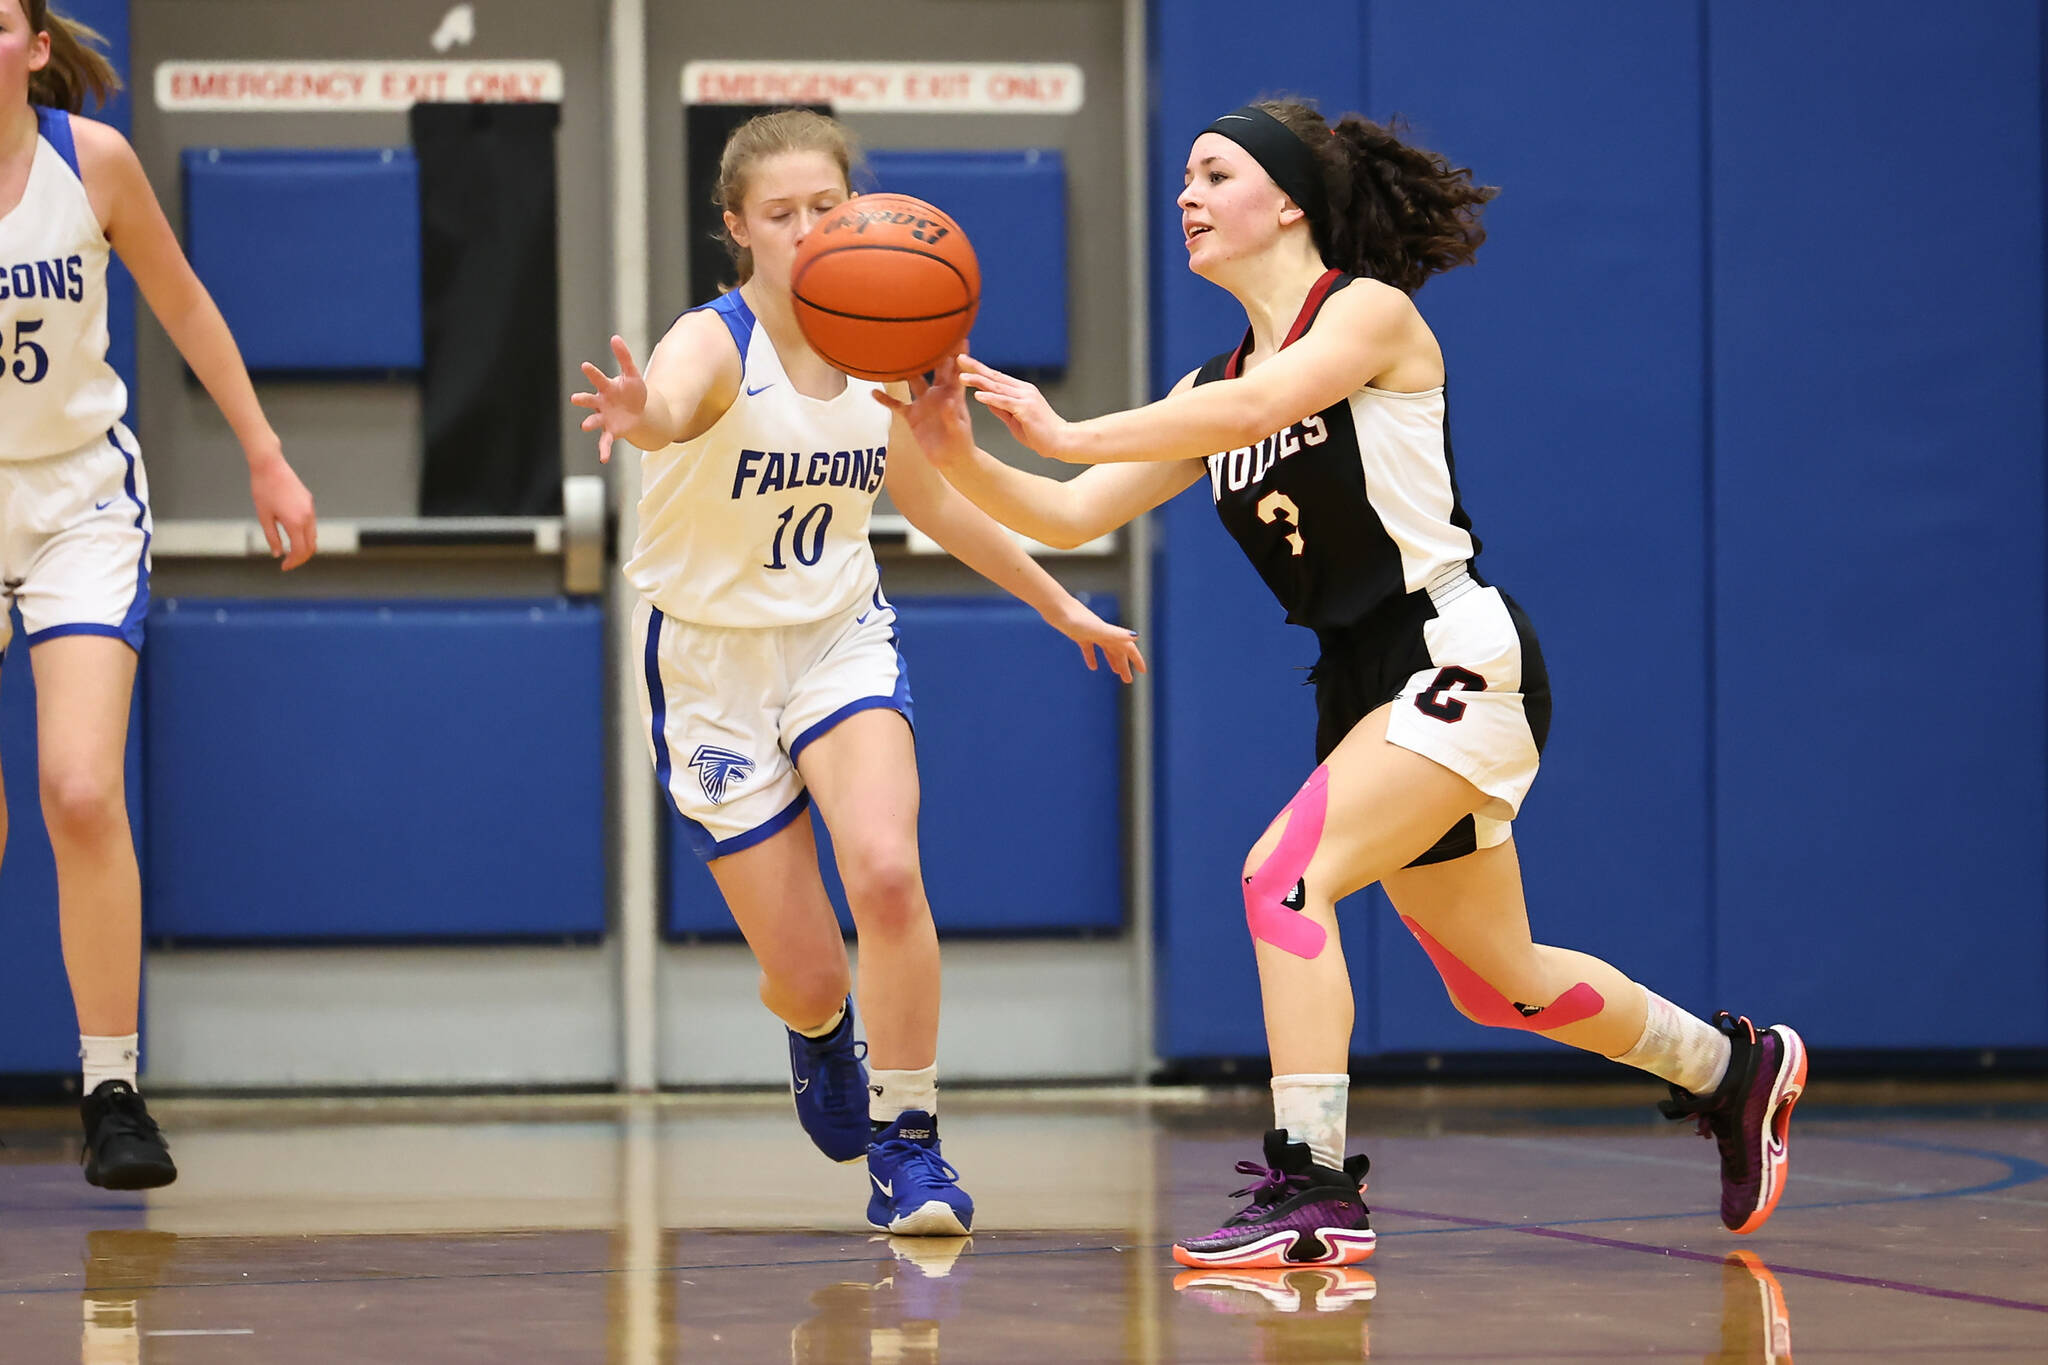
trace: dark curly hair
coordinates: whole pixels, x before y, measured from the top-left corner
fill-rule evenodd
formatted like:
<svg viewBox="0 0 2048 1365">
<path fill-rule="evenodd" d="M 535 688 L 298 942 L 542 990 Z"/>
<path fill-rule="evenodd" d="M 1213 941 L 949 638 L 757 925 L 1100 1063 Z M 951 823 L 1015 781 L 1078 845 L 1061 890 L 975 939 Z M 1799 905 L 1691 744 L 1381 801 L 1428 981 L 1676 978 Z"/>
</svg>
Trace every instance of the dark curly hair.
<svg viewBox="0 0 2048 1365">
<path fill-rule="evenodd" d="M 1412 294 L 1433 275 L 1471 262 L 1487 234 L 1479 219 L 1482 206 L 1498 194 L 1498 188 L 1474 184 L 1470 168 L 1452 166 L 1445 157 L 1402 140 L 1408 126 L 1397 116 L 1382 126 L 1355 113 L 1342 116 L 1332 127 L 1309 100 L 1275 97 L 1254 102 L 1309 145 L 1322 169 L 1329 213 L 1310 216 L 1324 261 L 1347 272 L 1376 279 Z"/>
</svg>

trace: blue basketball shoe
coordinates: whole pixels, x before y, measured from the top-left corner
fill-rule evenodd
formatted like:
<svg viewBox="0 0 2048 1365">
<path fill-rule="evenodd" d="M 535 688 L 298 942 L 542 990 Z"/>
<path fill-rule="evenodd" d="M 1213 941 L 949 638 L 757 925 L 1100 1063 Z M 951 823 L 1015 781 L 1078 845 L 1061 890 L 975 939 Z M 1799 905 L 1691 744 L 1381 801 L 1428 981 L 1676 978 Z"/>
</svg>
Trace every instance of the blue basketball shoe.
<svg viewBox="0 0 2048 1365">
<path fill-rule="evenodd" d="M 877 1128 L 867 1151 L 870 1180 L 869 1225 L 877 1230 L 908 1236 L 963 1237 L 971 1231 L 974 1201 L 958 1186 L 959 1173 L 941 1158 L 934 1114 L 911 1109 Z"/>
<path fill-rule="evenodd" d="M 789 1030 L 792 1093 L 800 1125 L 818 1148 L 835 1162 L 850 1163 L 867 1155 L 871 1126 L 867 1110 L 868 1080 L 864 1059 L 867 1045 L 855 1039 L 851 997 L 847 998 L 845 1016 L 831 1033 L 815 1040 Z"/>
</svg>

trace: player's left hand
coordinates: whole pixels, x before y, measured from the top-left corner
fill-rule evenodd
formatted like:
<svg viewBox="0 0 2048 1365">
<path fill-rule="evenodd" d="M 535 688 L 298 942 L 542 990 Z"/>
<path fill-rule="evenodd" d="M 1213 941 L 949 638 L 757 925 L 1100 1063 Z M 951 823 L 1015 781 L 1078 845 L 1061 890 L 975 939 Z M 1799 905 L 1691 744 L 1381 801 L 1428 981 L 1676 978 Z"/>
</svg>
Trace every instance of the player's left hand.
<svg viewBox="0 0 2048 1365">
<path fill-rule="evenodd" d="M 873 391 L 874 399 L 905 420 L 930 463 L 943 469 L 970 458 L 975 447 L 974 433 L 955 356 L 948 356 L 932 371 L 930 380 L 917 375 L 908 380 L 913 402 L 906 403 L 879 388 Z"/>
<path fill-rule="evenodd" d="M 1019 442 L 1046 458 L 1075 462 L 1066 439 L 1071 424 L 1057 415 L 1035 385 L 993 369 L 963 354 L 957 362 L 962 384 L 976 391 L 977 400 L 996 414 Z"/>
<path fill-rule="evenodd" d="M 1134 674 L 1148 671 L 1134 631 L 1105 621 L 1078 601 L 1069 597 L 1062 608 L 1047 617 L 1048 623 L 1077 644 L 1090 671 L 1097 669 L 1096 649 L 1100 649 L 1104 660 L 1124 683 L 1132 683 Z"/>
<path fill-rule="evenodd" d="M 314 498 L 278 450 L 260 455 L 250 461 L 251 494 L 257 517 L 274 558 L 283 558 L 282 569 L 288 571 L 306 563 L 317 551 L 317 528 Z"/>
</svg>

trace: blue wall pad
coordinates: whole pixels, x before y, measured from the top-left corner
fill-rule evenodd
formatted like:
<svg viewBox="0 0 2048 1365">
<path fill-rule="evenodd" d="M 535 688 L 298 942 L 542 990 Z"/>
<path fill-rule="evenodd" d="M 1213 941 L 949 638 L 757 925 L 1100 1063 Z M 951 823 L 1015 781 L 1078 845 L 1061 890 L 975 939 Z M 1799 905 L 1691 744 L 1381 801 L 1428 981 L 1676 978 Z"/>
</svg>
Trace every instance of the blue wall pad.
<svg viewBox="0 0 2048 1365">
<path fill-rule="evenodd" d="M 168 599 L 152 613 L 148 715 L 156 727 L 148 752 L 148 929 L 153 938 L 234 940 L 493 939 L 600 935 L 606 926 L 604 648 L 600 608 L 557 601 L 298 605 Z"/>
<path fill-rule="evenodd" d="M 29 649 L 20 644 L 22 627 L 16 614 L 13 640 L 0 667 L 0 775 L 4 775 L 8 823 L 4 857 L 0 857 L 0 1074 L 75 1073 L 78 1067 L 78 1030 L 61 954 L 55 869 L 40 807 L 35 718 L 35 692 Z M 140 706 L 131 711 L 127 785 L 131 825 L 141 830 Z"/>
<path fill-rule="evenodd" d="M 421 281 L 417 168 L 412 149 L 198 149 L 182 152 L 186 253 L 226 318 L 251 369 L 295 372 L 417 370 L 422 364 Z"/>
<path fill-rule="evenodd" d="M 69 18 L 91 27 L 102 37 L 103 50 L 125 85 L 105 106 L 86 110 L 88 116 L 110 125 L 132 138 L 132 89 L 135 83 L 130 61 L 130 0 L 67 0 L 60 8 Z M 127 387 L 131 405 L 127 423 L 134 425 L 133 403 L 137 385 L 135 358 L 135 314 L 137 295 L 132 278 L 117 254 L 108 261 L 108 359 Z"/>
<path fill-rule="evenodd" d="M 1122 858 L 1120 682 L 1104 668 L 1090 674 L 1072 643 L 1048 628 L 1033 610 L 1009 599 L 963 597 L 896 600 L 915 713 L 922 794 L 920 836 L 926 886 L 940 934 L 1112 932 L 1124 923 L 1124 871 Z M 680 823 L 664 799 L 670 829 L 668 930 L 673 934 L 734 935 L 735 928 L 710 875 L 681 836 Z M 844 927 L 852 927 L 820 827 L 828 885 Z M 1115 598 L 1091 595 L 1083 600 L 1106 619 L 1116 620 Z"/>
<path fill-rule="evenodd" d="M 2038 1045 L 2048 1041 L 2048 915 L 2044 603 L 2042 9 L 2036 0 L 2002 0 L 1938 9 L 1891 0 L 1839 10 L 1733 1 L 1710 6 L 1715 625 L 1719 684 L 1717 866 L 1720 985 L 1730 1008 L 1795 1023 L 1816 1046 Z M 1959 223 L 1953 198 L 1931 192 L 1921 169 L 1936 166 L 1946 185 L 1991 185 Z"/>
<path fill-rule="evenodd" d="M 983 277 L 983 297 L 972 339 L 972 353 L 999 369 L 1039 372 L 1062 372 L 1068 363 L 1068 276 L 1066 179 L 1063 156 L 1055 149 L 875 151 L 867 157 L 881 190 L 912 195 L 941 207 L 957 221 L 974 246 Z"/>
<path fill-rule="evenodd" d="M 1147 651 L 1155 670 L 1157 709 L 1156 819 L 1159 1050 L 1164 1057 L 1249 1056 L 1265 1052 L 1257 980 L 1239 887 L 1244 853 L 1313 767 L 1314 706 L 1302 672 L 1316 657 L 1313 635 L 1284 625 L 1282 612 L 1218 521 L 1205 480 L 1167 505 L 1160 515 L 1154 634 Z M 1162 392 L 1212 355 L 1232 348 L 1244 331 L 1244 316 L 1227 293 L 1188 272 L 1176 196 L 1192 139 L 1216 116 L 1269 90 L 1313 91 L 1332 110 L 1360 105 L 1364 67 L 1361 11 L 1342 0 L 1297 5 L 1285 24 L 1244 23 L 1243 7 L 1218 0 L 1177 0 L 1151 5 L 1152 68 L 1156 80 L 1150 186 L 1156 391 Z M 1353 929 L 1345 942 L 1354 978 L 1366 980 L 1369 942 Z M 1370 1011 L 1360 1009 L 1352 1048 L 1368 1052 Z"/>
<path fill-rule="evenodd" d="M 1613 7 L 1598 0 L 1556 0 L 1536 8 L 1506 0 L 1477 0 L 1454 8 L 1379 3 L 1370 8 L 1367 95 L 1373 111 L 1409 111 L 1413 137 L 1502 191 L 1484 213 L 1489 236 L 1473 265 L 1434 278 L 1415 299 L 1445 349 L 1453 440 L 1461 489 L 1485 545 L 1480 568 L 1530 613 L 1550 670 L 1556 710 L 1544 764 L 1515 830 L 1536 939 L 1596 953 L 1683 1006 L 1710 1011 L 1707 684 L 1701 100 L 1698 15 L 1688 6 Z M 1371 922 L 1382 947 L 1360 1006 L 1376 1012 L 1375 1051 L 1561 1049 L 1535 1035 L 1476 1026 L 1455 1013 L 1427 959 L 1398 920 L 1380 913 Z"/>
</svg>

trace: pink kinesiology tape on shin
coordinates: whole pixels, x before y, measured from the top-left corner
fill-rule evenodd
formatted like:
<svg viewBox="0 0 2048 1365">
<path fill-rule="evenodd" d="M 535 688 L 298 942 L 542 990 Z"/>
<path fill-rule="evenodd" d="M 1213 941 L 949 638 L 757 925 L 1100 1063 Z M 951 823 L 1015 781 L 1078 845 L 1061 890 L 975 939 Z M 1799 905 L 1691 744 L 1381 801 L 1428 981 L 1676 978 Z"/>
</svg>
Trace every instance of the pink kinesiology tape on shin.
<svg viewBox="0 0 2048 1365">
<path fill-rule="evenodd" d="M 1300 886 L 1323 833 L 1327 809 L 1327 768 L 1319 766 L 1282 812 L 1287 822 L 1277 845 L 1258 869 L 1245 878 L 1244 890 L 1248 927 L 1253 937 L 1301 958 L 1313 959 L 1322 952 L 1328 937 L 1322 925 L 1302 914 L 1298 896 L 1291 903 L 1290 895 Z"/>
<path fill-rule="evenodd" d="M 1491 1026 L 1536 1031 L 1551 1031 L 1592 1017 L 1604 1009 L 1604 999 L 1590 983 L 1575 984 L 1547 1006 L 1533 1007 L 1519 1004 L 1508 999 L 1413 920 L 1403 915 L 1402 921 L 1428 954 L 1454 999 L 1475 1021 Z"/>
</svg>

